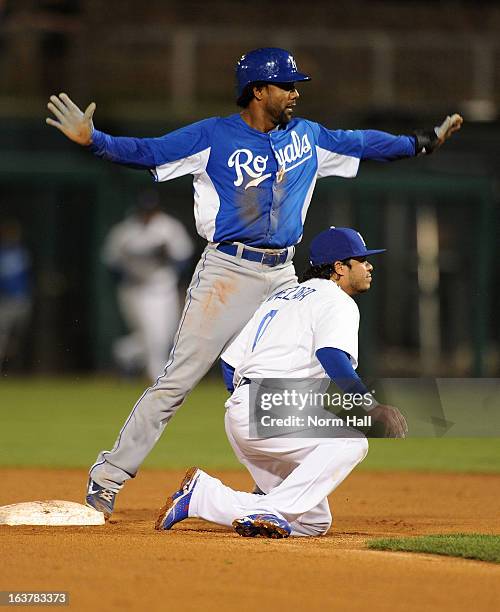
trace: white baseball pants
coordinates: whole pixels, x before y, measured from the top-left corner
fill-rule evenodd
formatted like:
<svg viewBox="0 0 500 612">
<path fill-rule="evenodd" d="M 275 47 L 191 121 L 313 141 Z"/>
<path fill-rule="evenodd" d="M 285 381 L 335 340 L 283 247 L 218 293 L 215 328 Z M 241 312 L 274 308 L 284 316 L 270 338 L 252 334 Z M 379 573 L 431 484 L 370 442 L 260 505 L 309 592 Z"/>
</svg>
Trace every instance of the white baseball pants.
<svg viewBox="0 0 500 612">
<path fill-rule="evenodd" d="M 202 472 L 194 489 L 189 508 L 189 515 L 230 527 L 233 520 L 251 514 L 270 513 L 287 520 L 292 526 L 292 536 L 317 536 L 325 534 L 331 526 L 332 520 L 327 497 L 367 455 L 368 443 L 365 437 L 349 438 L 292 438 L 280 437 L 265 439 L 249 439 L 249 384 L 238 388 L 226 404 L 227 411 L 225 421 L 228 438 L 240 462 L 247 467 L 256 483 L 267 494 L 261 495 L 235 491 L 218 480 Z"/>
</svg>

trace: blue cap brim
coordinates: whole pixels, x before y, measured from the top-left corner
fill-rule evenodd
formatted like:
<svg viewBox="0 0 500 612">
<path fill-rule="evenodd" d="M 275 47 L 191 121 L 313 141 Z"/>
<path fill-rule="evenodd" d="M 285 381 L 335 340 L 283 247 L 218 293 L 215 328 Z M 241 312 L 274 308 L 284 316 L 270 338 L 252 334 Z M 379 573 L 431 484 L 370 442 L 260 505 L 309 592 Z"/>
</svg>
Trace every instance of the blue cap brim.
<svg viewBox="0 0 500 612">
<path fill-rule="evenodd" d="M 366 250 L 362 253 L 346 255 L 347 256 L 341 260 L 359 257 L 366 257 L 370 255 L 386 252 L 386 249 L 373 249 L 371 250 Z M 323 256 L 323 258 L 317 258 L 315 262 L 310 258 L 310 265 L 322 265 L 330 263 L 334 263 L 330 259 L 326 260 Z M 335 261 L 340 260 L 338 257 Z"/>
<path fill-rule="evenodd" d="M 364 254 L 359 256 L 361 256 L 376 254 L 386 252 L 386 249 L 374 249 L 370 250 L 366 250 Z"/>
<path fill-rule="evenodd" d="M 369 250 L 365 250 L 364 252 L 353 253 L 347 256 L 346 259 L 348 258 L 365 257 L 370 255 L 382 253 L 386 251 L 386 249 L 373 249 Z"/>
</svg>

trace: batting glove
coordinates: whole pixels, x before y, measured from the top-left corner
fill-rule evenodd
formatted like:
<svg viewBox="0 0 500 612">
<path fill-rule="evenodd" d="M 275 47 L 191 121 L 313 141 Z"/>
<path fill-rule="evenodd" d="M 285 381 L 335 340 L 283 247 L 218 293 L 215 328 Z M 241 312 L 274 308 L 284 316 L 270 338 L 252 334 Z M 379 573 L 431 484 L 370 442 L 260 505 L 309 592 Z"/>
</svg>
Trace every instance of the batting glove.
<svg viewBox="0 0 500 612">
<path fill-rule="evenodd" d="M 413 133 L 416 139 L 416 154 L 431 154 L 443 144 L 446 140 L 450 138 L 452 134 L 460 129 L 464 119 L 458 114 L 454 114 L 450 116 L 447 116 L 440 126 L 438 126 L 431 130 L 417 130 Z"/>
<path fill-rule="evenodd" d="M 93 102 L 89 104 L 84 112 L 63 92 L 58 96 L 52 95 L 47 106 L 57 120 L 50 118 L 46 118 L 46 123 L 51 126 L 55 127 L 71 140 L 81 145 L 86 146 L 92 144 L 92 133 L 94 128 L 92 118 L 97 105 Z"/>
</svg>

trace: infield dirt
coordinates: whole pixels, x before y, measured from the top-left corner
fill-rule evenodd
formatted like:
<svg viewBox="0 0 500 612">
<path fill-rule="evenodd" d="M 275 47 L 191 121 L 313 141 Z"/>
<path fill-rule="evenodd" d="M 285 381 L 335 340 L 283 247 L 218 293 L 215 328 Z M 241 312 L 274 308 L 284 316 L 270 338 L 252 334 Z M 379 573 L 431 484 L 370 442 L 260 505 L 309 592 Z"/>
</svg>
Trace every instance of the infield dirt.
<svg viewBox="0 0 500 612">
<path fill-rule="evenodd" d="M 69 591 L 72 610 L 247 610 L 332 610 L 365 611 L 400 610 L 420 612 L 430 610 L 494 610 L 500 608 L 500 565 L 437 556 L 370 551 L 365 548 L 366 539 L 377 536 L 475 532 L 500 534 L 500 475 L 355 472 L 329 499 L 335 520 L 331 531 L 323 538 L 290 538 L 286 540 L 244 539 L 222 527 L 194 519 L 183 522 L 167 533 L 152 530 L 156 512 L 170 492 L 176 489 L 182 477 L 182 471 L 143 471 L 120 492 L 114 517 L 106 526 L 62 528 L 0 526 L 0 548 L 2 555 L 0 591 Z M 4 469 L 0 471 L 0 506 L 23 501 L 58 499 L 82 501 L 87 477 L 83 470 Z M 245 472 L 211 472 L 232 487 L 249 491 L 253 484 Z"/>
</svg>

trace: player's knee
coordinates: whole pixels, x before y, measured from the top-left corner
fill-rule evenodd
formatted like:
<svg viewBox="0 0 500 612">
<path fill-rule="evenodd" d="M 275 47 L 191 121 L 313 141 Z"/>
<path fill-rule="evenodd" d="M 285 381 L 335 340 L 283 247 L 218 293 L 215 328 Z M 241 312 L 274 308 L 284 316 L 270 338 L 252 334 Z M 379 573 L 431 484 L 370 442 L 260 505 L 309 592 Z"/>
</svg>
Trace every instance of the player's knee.
<svg viewBox="0 0 500 612">
<path fill-rule="evenodd" d="M 318 536 L 322 536 L 326 534 L 328 532 L 332 525 L 333 521 L 331 517 L 329 520 L 322 522 L 319 523 L 315 526 L 318 532 L 317 534 Z"/>
<path fill-rule="evenodd" d="M 333 522 L 333 518 L 330 510 L 329 509 L 323 513 L 319 516 L 317 518 L 311 526 L 311 535 L 318 536 L 323 536 L 328 532 L 331 527 Z"/>
<path fill-rule="evenodd" d="M 368 441 L 366 437 L 362 437 L 358 438 L 352 439 L 355 454 L 358 462 L 361 462 L 366 456 L 368 452 L 369 446 Z"/>
<path fill-rule="evenodd" d="M 325 535 L 331 527 L 333 522 L 332 513 L 328 507 L 321 512 L 316 512 L 314 516 L 304 515 L 297 520 L 293 525 L 293 535 L 297 535 L 311 537 L 317 537 Z"/>
<path fill-rule="evenodd" d="M 324 520 L 312 523 L 303 524 L 299 527 L 294 527 L 292 534 L 293 536 L 312 537 L 320 537 L 325 535 L 329 530 L 332 524 L 332 520 L 322 521 Z"/>
</svg>

